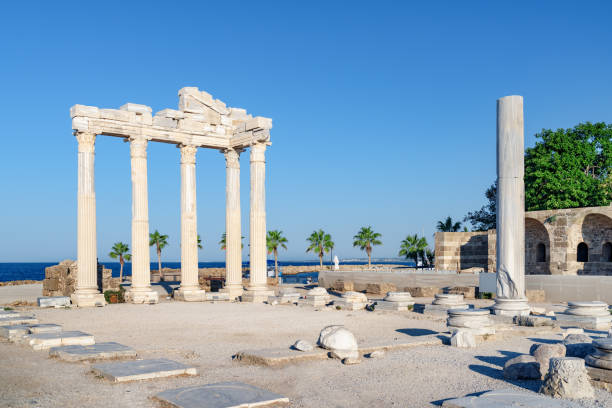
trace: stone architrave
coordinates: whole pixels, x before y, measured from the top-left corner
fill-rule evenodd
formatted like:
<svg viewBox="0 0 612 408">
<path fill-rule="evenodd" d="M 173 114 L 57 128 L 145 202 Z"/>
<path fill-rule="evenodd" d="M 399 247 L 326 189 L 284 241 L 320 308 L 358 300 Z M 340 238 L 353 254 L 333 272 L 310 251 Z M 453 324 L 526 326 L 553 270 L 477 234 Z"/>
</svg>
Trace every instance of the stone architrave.
<svg viewBox="0 0 612 408">
<path fill-rule="evenodd" d="M 523 100 L 521 96 L 513 95 L 498 99 L 497 104 L 497 220 L 497 287 L 495 303 L 491 311 L 495 314 L 511 316 L 520 315 L 528 315 L 530 311 L 525 294 L 525 234 L 524 205 L 524 137 Z"/>
<path fill-rule="evenodd" d="M 148 139 L 142 135 L 130 138 L 132 194 L 132 281 L 130 289 L 126 292 L 126 301 L 133 303 L 158 303 L 158 293 L 152 290 L 150 283 L 150 263 L 149 240 L 147 163 L 147 150 Z"/>
<path fill-rule="evenodd" d="M 197 147 L 192 145 L 180 145 L 181 189 L 181 283 L 180 288 L 176 291 L 174 296 L 176 300 L 191 301 L 206 301 L 205 290 L 200 289 L 198 278 L 198 257 L 196 195 L 196 159 Z"/>
<path fill-rule="evenodd" d="M 75 293 L 71 295 L 72 303 L 80 307 L 102 306 L 106 303 L 103 295 L 99 292 L 97 284 L 97 249 L 96 226 L 96 205 L 94 169 L 95 147 L 96 134 L 89 132 L 75 132 L 78 143 L 78 222 L 77 233 L 78 273 Z"/>
<path fill-rule="evenodd" d="M 240 149 L 228 149 L 223 152 L 225 157 L 226 165 L 226 279 L 224 291 L 229 294 L 230 299 L 235 299 L 243 294 L 242 273 L 242 247 L 241 224 L 240 189 Z"/>
<path fill-rule="evenodd" d="M 242 300 L 252 302 L 263 302 L 268 300 L 269 296 L 273 296 L 275 293 L 267 288 L 267 257 L 266 234 L 265 187 L 265 157 L 266 143 L 254 143 L 251 147 L 250 161 L 251 167 L 251 194 L 250 201 L 251 205 L 250 212 L 250 280 L 247 292 L 243 294 Z"/>
</svg>

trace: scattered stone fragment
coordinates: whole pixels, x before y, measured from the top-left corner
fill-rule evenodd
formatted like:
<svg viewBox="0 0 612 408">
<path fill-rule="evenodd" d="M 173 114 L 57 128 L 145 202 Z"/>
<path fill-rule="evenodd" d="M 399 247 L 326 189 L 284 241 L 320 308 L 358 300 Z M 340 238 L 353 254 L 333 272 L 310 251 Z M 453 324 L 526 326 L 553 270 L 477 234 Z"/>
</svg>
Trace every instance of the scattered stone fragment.
<svg viewBox="0 0 612 408">
<path fill-rule="evenodd" d="M 98 364 L 92 365 L 92 370 L 95 374 L 103 377 L 113 382 L 122 382 L 158 378 L 182 375 L 196 375 L 197 371 L 195 367 L 188 366 L 178 362 L 161 358 L 163 359 L 154 359 L 107 363 Z"/>
<path fill-rule="evenodd" d="M 594 351 L 592 343 L 592 339 L 588 335 L 582 334 L 570 334 L 562 341 L 566 348 L 566 357 L 576 357 L 583 358 Z"/>
<path fill-rule="evenodd" d="M 506 389 L 507 390 L 499 390 L 489 391 L 477 396 L 470 396 L 443 401 L 442 407 L 447 408 L 491 408 L 514 407 L 537 408 L 579 408 L 583 405 L 571 401 L 561 400 L 556 400 L 546 396 L 529 393 L 522 391 Z"/>
<path fill-rule="evenodd" d="M 62 331 L 62 327 L 61 325 L 53 324 L 36 324 L 38 325 L 33 325 L 29 327 L 29 329 L 30 333 L 34 334 L 41 333 L 55 333 L 60 332 Z"/>
<path fill-rule="evenodd" d="M 339 325 L 332 325 L 324 328 L 320 333 L 317 343 L 319 346 L 337 353 L 341 359 L 352 356 L 357 353 L 358 347 L 357 342 L 353 334 L 343 326 Z"/>
<path fill-rule="evenodd" d="M 553 320 L 545 317 L 534 316 L 526 315 L 522 316 L 518 315 L 513 317 L 514 323 L 520 326 L 534 327 L 547 326 L 553 326 L 554 324 Z"/>
<path fill-rule="evenodd" d="M 545 315 L 546 311 L 547 310 L 543 307 L 539 307 L 533 306 L 531 308 L 531 314 L 534 315 Z"/>
<path fill-rule="evenodd" d="M 86 361 L 108 359 L 133 358 L 137 356 L 136 351 L 130 347 L 113 342 L 107 342 L 105 343 L 99 343 L 87 346 L 76 345 L 66 346 L 54 347 L 49 350 L 50 357 L 54 357 L 66 361 L 74 362 L 77 361 Z"/>
<path fill-rule="evenodd" d="M 474 334 L 472 330 L 468 329 L 456 329 L 452 331 L 451 336 L 450 342 L 451 346 L 462 348 L 471 348 L 476 347 L 476 342 Z"/>
<path fill-rule="evenodd" d="M 42 308 L 53 307 L 69 307 L 71 304 L 70 297 L 66 296 L 47 296 L 43 297 L 37 297 L 38 306 Z"/>
<path fill-rule="evenodd" d="M 573 334 L 584 334 L 584 330 L 583 328 L 573 327 L 567 327 L 562 333 L 563 338 L 565 339 L 568 335 Z"/>
<path fill-rule="evenodd" d="M 367 354 L 368 359 L 369 358 L 381 358 L 385 357 L 386 354 L 384 350 L 377 350 Z"/>
<path fill-rule="evenodd" d="M 358 359 L 359 357 L 359 352 L 355 350 L 334 350 L 328 353 L 330 358 L 342 360 L 349 358 L 347 359 Z"/>
<path fill-rule="evenodd" d="M 555 398 L 567 398 L 571 399 L 590 398 L 594 398 L 594 391 L 589 381 L 589 379 L 583 359 L 572 357 L 566 357 L 564 358 L 551 358 L 548 372 L 541 387 L 540 392 Z"/>
<path fill-rule="evenodd" d="M 530 354 L 534 356 L 535 360 L 538 362 L 541 376 L 543 380 L 548 372 L 550 358 L 554 358 L 565 357 L 566 353 L 566 347 L 562 344 L 540 344 L 538 345 L 534 345 L 530 351 Z"/>
<path fill-rule="evenodd" d="M 289 399 L 281 395 L 270 392 L 253 386 L 248 384 L 237 382 L 224 382 L 219 383 L 188 387 L 169 390 L 157 394 L 155 398 L 173 407 L 184 408 L 215 408 L 238 407 L 248 407 L 263 406 L 278 403 L 288 403 Z"/>
<path fill-rule="evenodd" d="M 512 380 L 526 380 L 539 379 L 541 378 L 540 371 L 540 365 L 533 356 L 527 355 L 521 355 L 507 361 L 504 366 L 504 378 Z"/>
<path fill-rule="evenodd" d="M 294 349 L 300 351 L 312 351 L 314 347 L 313 346 L 310 342 L 303 340 L 297 340 L 292 347 Z"/>
<path fill-rule="evenodd" d="M 347 357 L 341 360 L 344 365 L 354 365 L 359 364 L 362 362 L 361 358 L 358 357 L 360 356 L 355 357 L 351 356 L 352 357 Z"/>
</svg>

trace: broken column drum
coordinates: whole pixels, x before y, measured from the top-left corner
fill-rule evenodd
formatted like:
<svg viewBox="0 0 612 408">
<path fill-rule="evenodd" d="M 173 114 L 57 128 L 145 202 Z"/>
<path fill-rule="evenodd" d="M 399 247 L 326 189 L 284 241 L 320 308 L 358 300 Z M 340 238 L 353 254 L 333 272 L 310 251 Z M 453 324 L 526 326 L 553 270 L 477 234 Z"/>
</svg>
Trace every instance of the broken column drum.
<svg viewBox="0 0 612 408">
<path fill-rule="evenodd" d="M 495 304 L 491 311 L 496 314 L 511 316 L 529 314 L 529 308 L 525 294 L 525 235 L 524 206 L 524 140 L 523 97 L 514 95 L 497 99 L 497 209 L 497 286 Z"/>
</svg>

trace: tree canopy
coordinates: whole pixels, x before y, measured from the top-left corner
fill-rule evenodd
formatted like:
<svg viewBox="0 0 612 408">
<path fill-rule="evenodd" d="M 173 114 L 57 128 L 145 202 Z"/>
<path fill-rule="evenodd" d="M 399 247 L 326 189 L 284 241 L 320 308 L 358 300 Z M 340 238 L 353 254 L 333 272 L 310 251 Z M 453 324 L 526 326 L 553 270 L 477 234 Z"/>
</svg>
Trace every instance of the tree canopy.
<svg viewBox="0 0 612 408">
<path fill-rule="evenodd" d="M 495 182 L 486 190 L 485 195 L 487 202 L 481 209 L 473 212 L 468 212 L 464 219 L 464 222 L 470 222 L 475 232 L 476 231 L 485 231 L 496 228 L 496 206 L 497 182 Z"/>
<path fill-rule="evenodd" d="M 443 221 L 438 221 L 437 226 L 437 230 L 441 232 L 456 232 L 460 230 L 461 226 L 461 222 L 457 221 L 458 222 L 453 222 L 452 218 L 449 216 Z"/>
<path fill-rule="evenodd" d="M 526 148 L 525 161 L 525 203 L 527 211 L 609 205 L 612 191 L 610 180 L 610 171 L 612 164 L 612 125 L 601 122 L 593 124 L 586 122 L 569 129 L 558 129 L 554 131 L 546 129 L 535 135 L 538 140 L 533 148 Z"/>
</svg>

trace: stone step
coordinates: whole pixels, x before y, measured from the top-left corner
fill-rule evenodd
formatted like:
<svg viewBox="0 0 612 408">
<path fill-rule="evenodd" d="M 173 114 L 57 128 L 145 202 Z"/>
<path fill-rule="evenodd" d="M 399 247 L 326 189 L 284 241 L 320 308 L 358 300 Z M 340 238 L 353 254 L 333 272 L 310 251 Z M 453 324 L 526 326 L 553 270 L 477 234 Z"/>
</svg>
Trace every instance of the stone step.
<svg viewBox="0 0 612 408">
<path fill-rule="evenodd" d="M 237 382 L 223 382 L 218 383 L 167 390 L 156 395 L 155 398 L 163 403 L 173 407 L 182 408 L 220 408 L 257 407 L 275 404 L 285 404 L 289 402 L 289 399 L 281 395 L 258 388 L 248 384 Z"/>
<path fill-rule="evenodd" d="M 8 325 L 4 326 L 0 326 L 0 337 L 10 341 L 15 341 L 21 338 L 30 333 L 29 328 L 31 326 L 25 325 Z"/>
<path fill-rule="evenodd" d="M 584 405 L 571 401 L 551 398 L 546 396 L 516 390 L 506 389 L 504 390 L 495 390 L 486 392 L 478 396 L 470 396 L 454 399 L 445 400 L 442 405 L 443 408 L 497 408 L 510 407 L 541 408 L 577 408 Z"/>
<path fill-rule="evenodd" d="M 29 326 L 29 332 L 33 334 L 44 333 L 57 333 L 62 331 L 62 327 L 61 325 L 53 324 L 39 324 L 35 325 Z"/>
<path fill-rule="evenodd" d="M 65 361 L 73 362 L 80 361 L 87 361 L 111 359 L 132 358 L 138 357 L 136 351 L 130 347 L 114 342 L 106 342 L 86 346 L 78 345 L 73 345 L 54 347 L 49 350 L 49 356 Z"/>
<path fill-rule="evenodd" d="M 0 309 L 0 318 L 11 317 L 17 316 L 21 316 L 22 315 L 18 312 L 12 310 L 8 310 Z"/>
<path fill-rule="evenodd" d="M 123 382 L 175 376 L 182 375 L 197 375 L 197 369 L 178 362 L 161 358 L 159 359 L 138 360 L 112 363 L 106 363 L 96 364 L 92 366 L 92 370 L 95 374 L 103 377 L 113 382 Z"/>
<path fill-rule="evenodd" d="M 31 316 L 23 316 L 18 314 L 8 317 L 4 317 L 0 318 L 0 326 L 15 325 L 29 325 L 38 324 L 39 322 L 37 319 Z"/>
<path fill-rule="evenodd" d="M 65 332 L 29 334 L 24 340 L 35 350 L 44 350 L 53 347 L 72 345 L 90 345 L 95 344 L 94 335 L 89 334 L 78 331 L 65 331 Z"/>
</svg>

